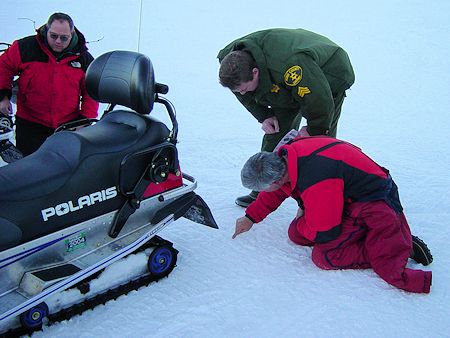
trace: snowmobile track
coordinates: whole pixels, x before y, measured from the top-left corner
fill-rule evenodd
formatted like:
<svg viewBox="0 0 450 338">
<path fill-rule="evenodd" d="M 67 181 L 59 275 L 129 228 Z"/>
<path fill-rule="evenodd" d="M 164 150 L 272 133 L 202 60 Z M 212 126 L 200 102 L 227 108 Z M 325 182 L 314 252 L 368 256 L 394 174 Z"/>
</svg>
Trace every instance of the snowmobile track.
<svg viewBox="0 0 450 338">
<path fill-rule="evenodd" d="M 114 300 L 123 295 L 125 295 L 132 291 L 140 289 L 141 287 L 148 286 L 151 282 L 156 282 L 163 278 L 168 276 L 172 270 L 171 270 L 162 276 L 155 276 L 148 274 L 108 290 L 105 292 L 92 297 L 52 314 L 48 314 L 46 324 L 47 326 L 69 319 L 74 316 L 81 314 L 88 310 L 94 309 L 96 306 L 104 304 L 111 300 Z M 42 326 L 37 327 L 32 329 L 21 326 L 10 330 L 0 334 L 0 338 L 6 338 L 19 337 L 25 335 L 31 336 L 32 332 L 42 331 Z M 140 252 L 152 246 L 159 246 L 165 244 L 173 244 L 170 242 L 165 240 L 158 236 L 154 236 L 151 240 L 136 251 L 133 254 Z M 73 287 L 76 288 L 77 284 Z"/>
</svg>

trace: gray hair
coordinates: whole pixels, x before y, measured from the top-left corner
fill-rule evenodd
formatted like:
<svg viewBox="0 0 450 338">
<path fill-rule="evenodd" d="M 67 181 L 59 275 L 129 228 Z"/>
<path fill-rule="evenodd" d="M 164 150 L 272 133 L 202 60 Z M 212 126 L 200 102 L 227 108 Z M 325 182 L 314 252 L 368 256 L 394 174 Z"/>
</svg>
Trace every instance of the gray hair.
<svg viewBox="0 0 450 338">
<path fill-rule="evenodd" d="M 272 152 L 259 152 L 248 159 L 241 171 L 241 181 L 243 186 L 251 190 L 260 191 L 267 189 L 270 185 L 279 180 L 285 175 L 287 168 L 286 164 L 283 158 Z"/>
</svg>

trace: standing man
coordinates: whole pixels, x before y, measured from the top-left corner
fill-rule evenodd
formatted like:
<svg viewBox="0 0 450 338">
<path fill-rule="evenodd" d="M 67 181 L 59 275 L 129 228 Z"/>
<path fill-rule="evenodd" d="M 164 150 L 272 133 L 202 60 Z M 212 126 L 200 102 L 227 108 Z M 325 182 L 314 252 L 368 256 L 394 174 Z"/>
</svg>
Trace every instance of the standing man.
<svg viewBox="0 0 450 338">
<path fill-rule="evenodd" d="M 397 187 L 387 170 L 376 163 L 354 145 L 328 137 L 316 136 L 301 138 L 281 147 L 277 152 L 260 152 L 250 158 L 241 171 L 242 184 L 247 188 L 261 192 L 253 203 L 248 206 L 243 217 L 237 219 L 235 232 L 233 238 L 251 229 L 253 224 L 261 221 L 278 207 L 287 197 L 292 197 L 298 202 L 299 208 L 296 216 L 291 223 L 288 232 L 289 237 L 294 243 L 305 246 L 312 246 L 312 260 L 318 267 L 326 270 L 371 268 L 384 280 L 397 288 L 416 293 L 429 293 L 433 272 L 407 268 L 408 257 L 424 265 L 430 264 L 433 258 L 425 243 L 416 236 L 412 236 L 400 202 Z"/>
<path fill-rule="evenodd" d="M 232 42 L 219 52 L 218 57 L 220 62 L 219 79 L 221 84 L 233 91 L 237 98 L 252 115 L 260 122 L 265 133 L 262 142 L 261 151 L 273 151 L 283 136 L 293 129 L 298 130 L 302 116 L 307 120 L 307 126 L 300 130 L 301 136 L 325 135 L 336 137 L 337 125 L 346 91 L 355 81 L 353 69 L 347 54 L 342 48 L 324 36 L 302 29 L 267 29 L 250 34 Z M 253 190 L 250 194 L 237 198 L 236 204 L 245 207 L 255 200 L 257 192 Z"/>
<path fill-rule="evenodd" d="M 78 31 L 69 15 L 62 13 L 54 13 L 49 18 L 47 23 L 38 29 L 36 36 L 29 36 L 16 41 L 0 57 L 0 112 L 6 115 L 12 114 L 11 107 L 12 83 L 14 76 L 19 76 L 18 83 L 16 122 L 16 144 L 18 148 L 24 155 L 28 155 L 37 150 L 47 137 L 51 135 L 57 127 L 64 123 L 82 118 L 97 118 L 98 103 L 91 98 L 87 93 L 85 85 L 85 71 L 93 59 L 92 55 L 87 51 L 86 42 L 82 33 Z"/>
</svg>

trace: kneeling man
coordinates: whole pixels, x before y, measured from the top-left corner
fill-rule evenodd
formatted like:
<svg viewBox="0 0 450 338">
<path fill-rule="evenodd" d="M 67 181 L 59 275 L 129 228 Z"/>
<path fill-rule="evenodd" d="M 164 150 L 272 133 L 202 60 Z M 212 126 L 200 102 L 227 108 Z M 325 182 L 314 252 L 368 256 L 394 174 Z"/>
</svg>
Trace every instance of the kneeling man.
<svg viewBox="0 0 450 338">
<path fill-rule="evenodd" d="M 255 201 L 248 206 L 243 217 L 237 219 L 235 232 L 233 238 L 250 229 L 254 223 L 260 222 L 273 211 L 289 196 L 298 201 L 299 211 L 288 229 L 289 239 L 300 245 L 313 246 L 312 259 L 317 266 L 323 269 L 360 269 L 371 268 L 385 281 L 396 287 L 410 292 L 429 293 L 433 272 L 406 268 L 409 257 L 424 265 L 430 264 L 433 258 L 425 243 L 416 236 L 412 236 L 400 202 L 397 187 L 387 170 L 376 163 L 355 146 L 349 143 L 324 136 L 298 138 L 279 148 L 277 152 L 261 152 L 254 155 L 245 163 L 241 173 L 242 184 L 247 188 L 261 192 Z"/>
</svg>

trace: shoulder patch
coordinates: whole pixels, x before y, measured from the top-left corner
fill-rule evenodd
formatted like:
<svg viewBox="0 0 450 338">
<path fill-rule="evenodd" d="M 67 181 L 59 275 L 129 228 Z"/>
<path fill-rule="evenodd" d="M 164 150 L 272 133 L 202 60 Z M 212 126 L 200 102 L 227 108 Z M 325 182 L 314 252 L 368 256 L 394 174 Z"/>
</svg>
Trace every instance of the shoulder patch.
<svg viewBox="0 0 450 338">
<path fill-rule="evenodd" d="M 302 77 L 302 69 L 300 66 L 296 65 L 291 67 L 285 72 L 284 77 L 284 81 L 286 85 L 291 86 L 295 86 L 301 81 Z"/>
<path fill-rule="evenodd" d="M 297 92 L 300 97 L 304 97 L 307 94 L 311 93 L 310 89 L 307 87 L 298 87 L 298 91 Z"/>
</svg>

